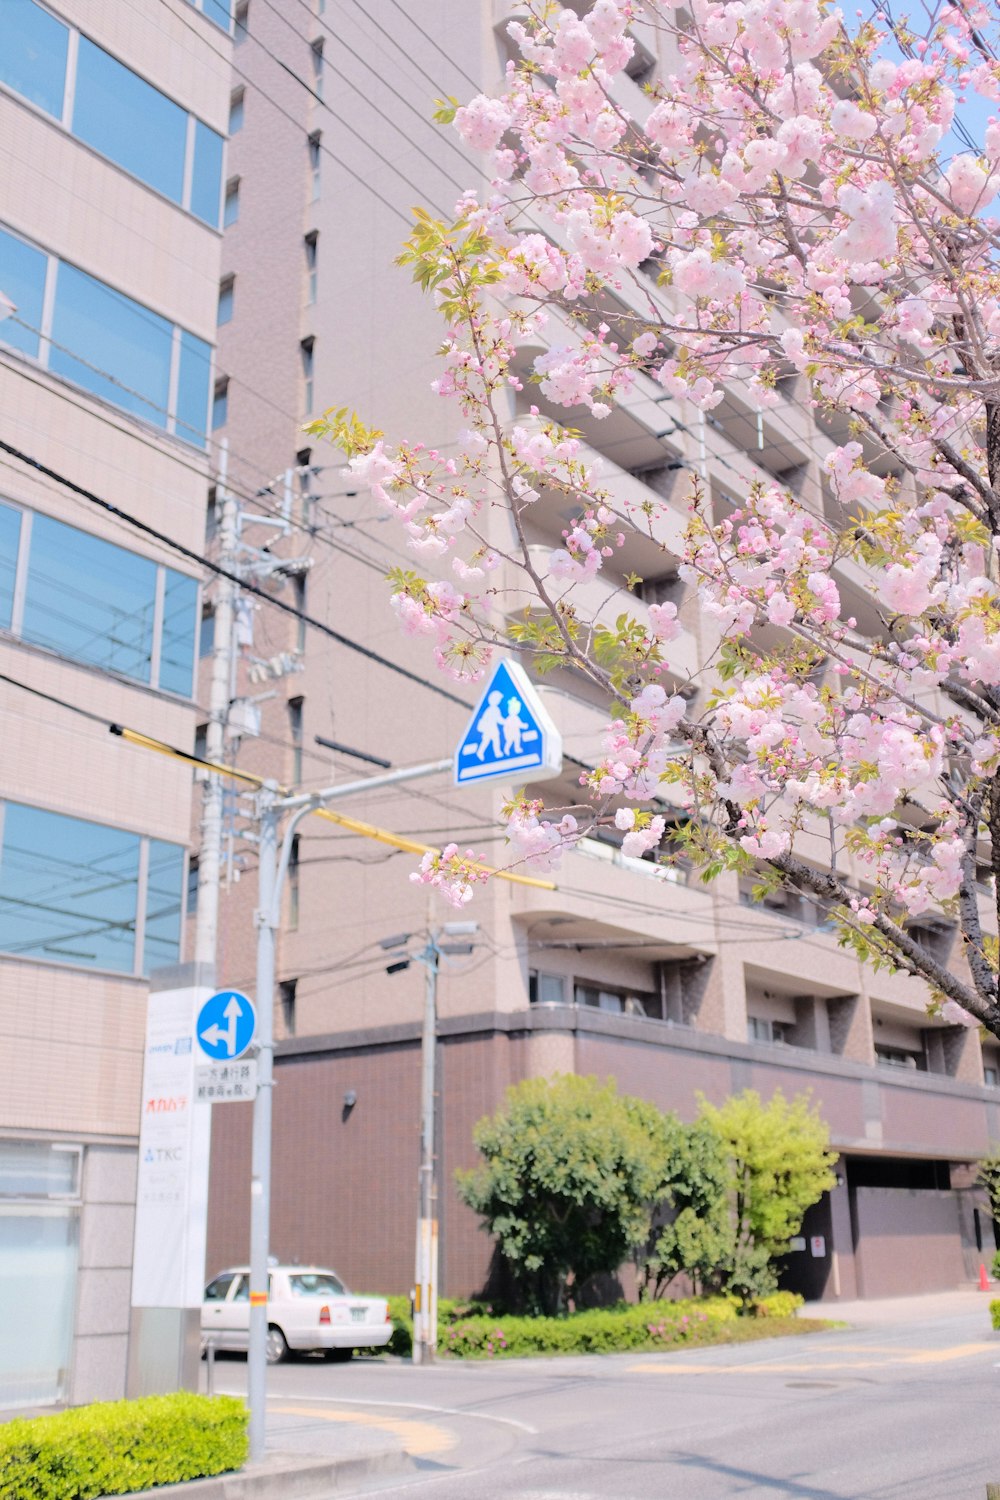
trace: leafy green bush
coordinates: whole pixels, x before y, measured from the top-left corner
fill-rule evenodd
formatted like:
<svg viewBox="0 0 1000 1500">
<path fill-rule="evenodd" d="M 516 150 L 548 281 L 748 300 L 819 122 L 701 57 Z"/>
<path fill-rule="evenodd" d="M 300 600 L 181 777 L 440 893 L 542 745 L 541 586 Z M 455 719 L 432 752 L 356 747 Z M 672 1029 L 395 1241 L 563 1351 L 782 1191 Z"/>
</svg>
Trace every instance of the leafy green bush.
<svg viewBox="0 0 1000 1500">
<path fill-rule="evenodd" d="M 993 1300 L 989 1304 L 992 1326 L 994 1330 L 1000 1330 L 1000 1300 Z"/>
<path fill-rule="evenodd" d="M 758 1299 L 753 1305 L 754 1314 L 758 1317 L 769 1318 L 786 1318 L 794 1316 L 798 1308 L 804 1305 L 804 1299 L 801 1295 L 786 1291 L 778 1291 L 768 1296 Z"/>
<path fill-rule="evenodd" d="M 715 1298 L 695 1301 L 652 1302 L 581 1311 L 561 1317 L 506 1316 L 502 1317 L 471 1316 L 439 1327 L 439 1351 L 463 1357 L 513 1355 L 607 1353 L 715 1341 L 720 1324 L 735 1323 L 739 1308 L 731 1298 Z"/>
<path fill-rule="evenodd" d="M 142 1491 L 158 1485 L 214 1475 L 241 1467 L 247 1456 L 247 1411 L 242 1399 L 221 1396 L 210 1398 L 185 1391 L 172 1394 L 87 1406 L 40 1418 L 16 1419 L 0 1427 L 0 1500 L 94 1500 L 98 1497 Z"/>
<path fill-rule="evenodd" d="M 388 1308 L 393 1325 L 393 1333 L 386 1347 L 388 1352 L 399 1355 L 409 1355 L 412 1351 L 412 1321 L 410 1299 L 404 1295 L 394 1295 L 387 1298 Z"/>
</svg>

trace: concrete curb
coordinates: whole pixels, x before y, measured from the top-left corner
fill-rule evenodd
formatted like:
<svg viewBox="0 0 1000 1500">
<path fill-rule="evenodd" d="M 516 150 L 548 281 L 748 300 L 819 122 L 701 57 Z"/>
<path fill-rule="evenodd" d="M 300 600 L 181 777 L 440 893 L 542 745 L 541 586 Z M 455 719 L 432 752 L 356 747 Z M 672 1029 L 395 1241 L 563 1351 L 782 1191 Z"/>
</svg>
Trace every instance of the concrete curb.
<svg viewBox="0 0 1000 1500">
<path fill-rule="evenodd" d="M 389 1476 L 411 1471 L 413 1467 L 410 1457 L 401 1447 L 392 1446 L 362 1454 L 332 1458 L 301 1458 L 288 1454 L 270 1454 L 260 1465 L 211 1477 L 155 1487 L 143 1494 L 166 1500 L 188 1496 L 192 1500 L 271 1500 L 279 1492 L 283 1500 L 322 1500 L 332 1493 L 355 1485 L 362 1479 L 377 1476 Z M 105 1500 L 134 1500 L 133 1496 L 108 1496 Z"/>
</svg>

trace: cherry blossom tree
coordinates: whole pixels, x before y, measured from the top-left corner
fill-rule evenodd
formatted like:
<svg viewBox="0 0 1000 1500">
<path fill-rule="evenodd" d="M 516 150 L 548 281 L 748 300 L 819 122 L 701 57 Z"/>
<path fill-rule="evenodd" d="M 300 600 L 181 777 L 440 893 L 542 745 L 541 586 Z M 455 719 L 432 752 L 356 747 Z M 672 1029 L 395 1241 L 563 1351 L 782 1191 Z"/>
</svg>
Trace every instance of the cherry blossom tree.
<svg viewBox="0 0 1000 1500">
<path fill-rule="evenodd" d="M 497 95 L 439 102 L 439 119 L 484 157 L 486 189 L 465 194 L 450 225 L 420 213 L 401 259 L 439 306 L 446 328 L 436 392 L 460 407 L 465 427 L 457 452 L 389 439 L 340 410 L 314 425 L 347 452 L 352 474 L 402 526 L 416 565 L 392 575 L 392 605 L 406 634 L 425 637 L 442 671 L 475 682 L 497 649 L 518 650 L 534 669 L 569 671 L 602 691 L 610 708 L 605 751 L 573 807 L 550 809 L 522 794 L 506 808 L 512 861 L 554 866 L 562 848 L 602 822 L 615 824 L 627 855 L 662 849 L 671 807 L 671 839 L 711 879 L 725 868 L 756 876 L 761 888 L 790 883 L 826 908 L 860 958 L 922 976 L 947 1018 L 1000 1033 L 996 902 L 1000 869 L 1000 226 L 991 209 L 1000 185 L 1000 122 L 991 116 L 968 151 L 954 133 L 1000 100 L 996 7 L 974 0 L 942 5 L 921 25 L 845 16 L 823 0 L 604 0 L 583 11 L 536 0 L 508 30 L 518 53 Z M 734 389 L 760 414 L 796 405 L 824 446 L 822 495 L 759 478 L 732 509 L 713 496 L 704 459 L 712 412 Z M 676 494 L 616 501 L 592 453 L 560 419 L 598 421 L 642 394 L 661 400 L 695 444 Z M 677 492 L 687 505 L 680 574 L 697 598 L 707 650 L 692 682 L 670 660 L 683 624 L 671 602 L 638 607 L 617 557 L 639 535 L 667 554 L 677 533 Z M 460 903 L 472 893 L 471 859 L 451 847 L 425 860 L 418 876 Z M 574 517 L 543 568 L 530 544 L 532 510 L 554 496 Z M 914 936 L 914 921 L 941 912 L 961 931 L 957 955 L 946 967 Z M 584 585 L 604 578 L 619 594 L 610 624 L 581 607 Z M 655 80 L 638 89 L 627 74 L 639 46 L 661 60 Z M 511 590 L 521 590 L 527 607 L 510 622 Z"/>
</svg>

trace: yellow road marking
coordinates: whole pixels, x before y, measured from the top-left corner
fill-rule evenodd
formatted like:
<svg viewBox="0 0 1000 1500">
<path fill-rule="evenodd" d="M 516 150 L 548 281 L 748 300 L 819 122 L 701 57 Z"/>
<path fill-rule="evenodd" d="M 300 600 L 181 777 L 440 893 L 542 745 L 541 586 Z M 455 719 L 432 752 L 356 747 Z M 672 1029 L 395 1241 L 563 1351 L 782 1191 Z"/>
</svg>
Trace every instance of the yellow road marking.
<svg viewBox="0 0 1000 1500">
<path fill-rule="evenodd" d="M 765 1362 L 725 1365 L 696 1365 L 688 1360 L 638 1364 L 626 1367 L 628 1373 L 653 1374 L 695 1374 L 700 1375 L 762 1373 L 788 1374 L 821 1373 L 835 1370 L 884 1368 L 891 1365 L 917 1365 L 949 1362 L 988 1352 L 996 1353 L 997 1347 L 994 1343 L 974 1343 L 937 1350 L 921 1350 L 893 1352 L 890 1358 L 848 1360 L 832 1359 L 815 1362 Z"/>
<path fill-rule="evenodd" d="M 458 1445 L 458 1436 L 442 1427 L 420 1421 L 380 1416 L 363 1412 L 280 1404 L 270 1405 L 268 1409 L 279 1413 L 316 1418 L 329 1421 L 351 1423 L 384 1430 L 399 1438 L 406 1452 L 415 1458 L 446 1452 Z"/>
</svg>

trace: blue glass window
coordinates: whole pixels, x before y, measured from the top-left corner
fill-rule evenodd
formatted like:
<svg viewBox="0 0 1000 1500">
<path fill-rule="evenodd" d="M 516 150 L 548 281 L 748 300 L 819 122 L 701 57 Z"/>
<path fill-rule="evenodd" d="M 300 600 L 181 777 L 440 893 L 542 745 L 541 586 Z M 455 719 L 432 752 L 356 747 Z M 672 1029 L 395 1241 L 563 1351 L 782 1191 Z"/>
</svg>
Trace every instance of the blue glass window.
<svg viewBox="0 0 1000 1500">
<path fill-rule="evenodd" d="M 198 593 L 197 580 L 167 568 L 165 578 L 159 673 L 159 687 L 190 698 L 192 692 Z"/>
<path fill-rule="evenodd" d="M 3 810 L 2 844 L 0 848 L 0 949 L 7 952 L 127 972 L 135 969 L 135 922 L 138 903 L 139 837 L 124 831 L 8 802 Z"/>
<path fill-rule="evenodd" d="M 228 33 L 231 26 L 231 0 L 188 0 L 189 4 L 201 11 L 212 21 L 222 29 Z"/>
<path fill-rule="evenodd" d="M 224 427 L 228 419 L 228 380 L 218 382 L 214 392 L 212 414 L 212 430 Z"/>
<path fill-rule="evenodd" d="M 72 126 L 75 135 L 135 176 L 177 202 L 183 197 L 187 112 L 115 58 L 81 35 L 77 63 Z"/>
<path fill-rule="evenodd" d="M 224 30 L 229 32 L 231 23 L 231 9 L 230 0 L 202 0 L 202 7 L 205 15 Z"/>
<path fill-rule="evenodd" d="M 184 850 L 177 845 L 150 839 L 149 844 L 145 911 L 145 936 L 142 968 L 144 972 L 161 965 L 175 963 L 179 960 L 184 882 Z"/>
<path fill-rule="evenodd" d="M 205 447 L 211 368 L 212 350 L 210 344 L 184 329 L 180 339 L 180 357 L 175 419 L 175 428 L 178 437 L 191 444 L 200 447 Z"/>
<path fill-rule="evenodd" d="M 57 650 L 66 655 L 144 682 L 150 682 L 157 565 L 149 560 L 38 513 L 33 520 L 23 626 L 24 638 Z"/>
<path fill-rule="evenodd" d="M 150 839 L 144 897 L 146 939 L 140 963 L 136 962 L 136 919 L 140 904 L 140 836 L 126 831 L 14 803 L 0 807 L 0 951 L 129 973 L 178 961 L 184 874 L 184 851 L 180 846 Z"/>
<path fill-rule="evenodd" d="M 228 127 L 230 137 L 242 130 L 244 119 L 245 91 L 241 88 L 234 91 L 231 97 Z"/>
<path fill-rule="evenodd" d="M 212 654 L 214 649 L 215 629 L 215 618 L 214 609 L 207 607 L 202 612 L 199 635 L 199 657 L 203 658 Z"/>
<path fill-rule="evenodd" d="M 234 293 L 234 282 L 231 278 L 221 284 L 219 294 L 217 318 L 217 324 L 221 326 L 229 322 L 233 316 Z"/>
<path fill-rule="evenodd" d="M 40 513 L 35 513 L 30 533 L 23 618 L 18 625 L 23 638 L 68 656 L 190 698 L 193 689 L 193 664 L 198 614 L 198 581 L 106 541 Z M 20 511 L 0 503 L 0 628 L 9 628 L 20 522 Z M 153 680 L 152 663 L 159 571 L 164 574 L 158 676 Z"/>
<path fill-rule="evenodd" d="M 200 121 L 195 121 L 194 161 L 189 205 L 192 213 L 213 227 L 219 226 L 222 172 L 223 148 L 223 137 Z"/>
<path fill-rule="evenodd" d="M 58 272 L 49 367 L 55 374 L 65 376 L 99 396 L 163 428 L 166 428 L 173 327 L 167 320 L 63 261 Z M 85 351 L 85 361 L 66 350 Z"/>
<path fill-rule="evenodd" d="M 21 517 L 19 510 L 0 504 L 0 629 L 10 629 L 12 620 L 13 595 L 20 534 Z"/>
<path fill-rule="evenodd" d="M 2 0 L 3 35 L 0 50 L 0 81 L 57 119 L 62 117 L 65 88 L 69 32 L 67 27 L 31 0 Z"/>
<path fill-rule="evenodd" d="M 238 180 L 227 185 L 223 208 L 223 227 L 229 227 L 237 222 L 239 218 L 240 200 L 240 189 Z"/>
<path fill-rule="evenodd" d="M 42 321 L 47 258 L 43 253 L 14 236 L 0 230 L 0 290 L 15 304 L 15 316 L 0 320 L 0 341 L 35 358 L 39 355 L 39 331 Z"/>
</svg>

